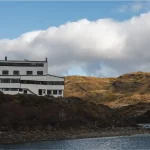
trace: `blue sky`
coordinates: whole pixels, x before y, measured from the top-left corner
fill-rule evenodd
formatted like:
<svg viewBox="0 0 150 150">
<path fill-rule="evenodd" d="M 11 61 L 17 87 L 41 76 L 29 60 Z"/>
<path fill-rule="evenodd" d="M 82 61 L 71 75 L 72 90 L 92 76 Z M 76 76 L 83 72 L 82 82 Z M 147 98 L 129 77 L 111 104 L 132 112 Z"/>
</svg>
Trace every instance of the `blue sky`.
<svg viewBox="0 0 150 150">
<path fill-rule="evenodd" d="M 59 26 L 62 24 L 66 23 L 68 21 L 76 21 L 81 19 L 86 18 L 91 21 L 103 18 L 111 18 L 117 20 L 124 20 L 129 18 L 133 16 L 133 12 L 129 11 L 123 12 L 117 11 L 123 6 L 131 4 L 136 2 L 123 1 L 125 2 L 114 1 L 110 2 L 98 1 L 93 2 L 91 1 L 83 2 L 85 1 L 71 2 L 72 1 L 60 2 L 56 1 L 56 2 L 47 1 L 43 2 L 40 1 L 36 2 L 32 2 L 26 1 L 28 2 L 0 2 L 0 37 L 1 39 L 6 38 L 15 38 L 22 34 L 23 33 L 31 31 L 36 30 L 46 29 L 51 26 Z M 142 10 L 135 13 L 136 15 L 140 14 L 140 12 L 145 10 Z"/>
<path fill-rule="evenodd" d="M 150 15 L 150 2 L 146 1 L 86 1 L 73 1 L 75 2 L 67 1 L 63 2 L 59 1 L 54 2 L 50 1 L 25 2 L 17 1 L 19 2 L 8 1 L 4 2 L 0 1 L 0 56 L 2 59 L 6 55 L 11 59 L 43 59 L 47 56 L 49 59 L 50 73 L 62 75 L 81 75 L 104 76 L 116 76 L 128 72 L 140 70 L 149 71 L 150 66 L 149 59 L 149 41 L 150 29 L 149 25 Z M 138 19 L 130 19 L 136 15 Z M 64 28 L 60 28 L 59 25 L 64 25 Z M 145 16 L 139 15 L 145 12 Z M 99 19 L 104 19 L 100 21 L 95 21 Z M 49 28 L 53 26 L 59 28 Z M 141 61 L 138 60 L 140 55 Z M 67 22 L 71 22 L 70 24 L 66 24 Z M 108 21 L 107 18 L 112 19 Z M 45 31 L 43 33 L 39 30 Z M 118 44 L 120 49 L 118 51 Z M 76 24 L 72 23 L 72 22 L 76 22 Z M 10 39 L 8 40 L 2 40 L 4 39 Z M 23 34 L 28 32 L 28 34 Z"/>
</svg>

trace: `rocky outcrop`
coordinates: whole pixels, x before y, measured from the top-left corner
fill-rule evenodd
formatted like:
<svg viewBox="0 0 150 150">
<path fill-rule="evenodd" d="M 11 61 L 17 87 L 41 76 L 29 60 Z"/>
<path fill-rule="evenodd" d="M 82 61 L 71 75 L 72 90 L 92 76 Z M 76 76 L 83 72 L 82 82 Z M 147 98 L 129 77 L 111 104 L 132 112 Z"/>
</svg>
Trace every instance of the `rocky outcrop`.
<svg viewBox="0 0 150 150">
<path fill-rule="evenodd" d="M 119 108 L 115 109 L 116 111 L 117 112 L 121 114 L 130 120 L 135 121 L 137 123 L 150 123 L 150 103 L 137 103 L 139 104 L 126 106 Z"/>
</svg>

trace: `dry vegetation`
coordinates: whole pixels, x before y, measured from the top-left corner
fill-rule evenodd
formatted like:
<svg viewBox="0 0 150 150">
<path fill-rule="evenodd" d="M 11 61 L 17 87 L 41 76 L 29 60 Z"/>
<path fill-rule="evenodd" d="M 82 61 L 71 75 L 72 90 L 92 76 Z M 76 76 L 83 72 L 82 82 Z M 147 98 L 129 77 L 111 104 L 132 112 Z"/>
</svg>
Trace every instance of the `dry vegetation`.
<svg viewBox="0 0 150 150">
<path fill-rule="evenodd" d="M 85 101 L 75 97 L 64 98 L 44 97 L 32 95 L 20 95 L 22 94 L 14 95 L 6 95 L 0 92 L 0 131 L 21 130 L 29 130 L 40 129 L 45 128 L 49 126 L 60 129 L 65 128 L 65 129 L 70 128 L 79 128 L 83 126 L 89 128 L 102 128 L 116 126 L 114 127 L 130 126 L 135 124 L 130 123 L 127 119 L 123 117 L 118 114 L 116 115 L 115 111 L 106 106 L 102 105 L 97 105 L 93 103 Z"/>
<path fill-rule="evenodd" d="M 111 107 L 119 107 L 129 105 L 136 104 L 140 102 L 150 102 L 150 73 L 146 72 L 132 72 L 134 73 L 125 74 L 117 78 L 98 78 L 94 77 L 76 76 L 69 76 L 65 78 L 65 97 L 74 96 L 76 96 L 84 99 L 85 100 L 93 102 L 97 104 L 103 104 L 107 105 Z"/>
</svg>

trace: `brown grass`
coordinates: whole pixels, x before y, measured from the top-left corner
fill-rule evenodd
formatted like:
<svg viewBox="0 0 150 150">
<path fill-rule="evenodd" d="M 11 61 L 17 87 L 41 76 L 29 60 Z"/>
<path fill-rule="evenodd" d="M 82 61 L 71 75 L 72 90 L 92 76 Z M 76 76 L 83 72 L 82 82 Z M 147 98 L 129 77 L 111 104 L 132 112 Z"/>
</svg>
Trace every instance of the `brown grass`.
<svg viewBox="0 0 150 150">
<path fill-rule="evenodd" d="M 116 78 L 101 78 L 81 76 L 69 76 L 65 78 L 65 97 L 73 96 L 77 96 L 84 99 L 85 100 L 93 102 L 97 104 L 103 104 L 107 105 L 111 107 L 118 107 L 127 105 L 131 104 L 135 104 L 141 102 L 150 102 L 150 73 L 148 72 L 132 72 L 134 73 L 125 74 Z"/>
</svg>

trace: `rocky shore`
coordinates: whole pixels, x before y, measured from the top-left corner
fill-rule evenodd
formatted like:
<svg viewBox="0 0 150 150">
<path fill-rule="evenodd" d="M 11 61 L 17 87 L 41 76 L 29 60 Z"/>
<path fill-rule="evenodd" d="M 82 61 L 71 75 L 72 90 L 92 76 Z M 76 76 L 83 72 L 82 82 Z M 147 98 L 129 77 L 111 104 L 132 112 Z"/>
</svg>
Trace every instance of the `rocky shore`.
<svg viewBox="0 0 150 150">
<path fill-rule="evenodd" d="M 95 129 L 70 129 L 64 129 L 66 130 L 59 129 L 41 130 L 31 131 L 25 132 L 27 131 L 18 131 L 20 132 L 14 131 L 4 132 L 0 132 L 0 144 L 17 143 L 38 142 L 37 141 L 57 140 L 71 139 L 84 138 L 89 138 L 102 137 L 121 136 L 128 136 L 136 134 L 150 134 L 150 129 L 137 128 L 133 127 L 128 127 L 116 128 L 116 127 L 114 128 Z"/>
</svg>

